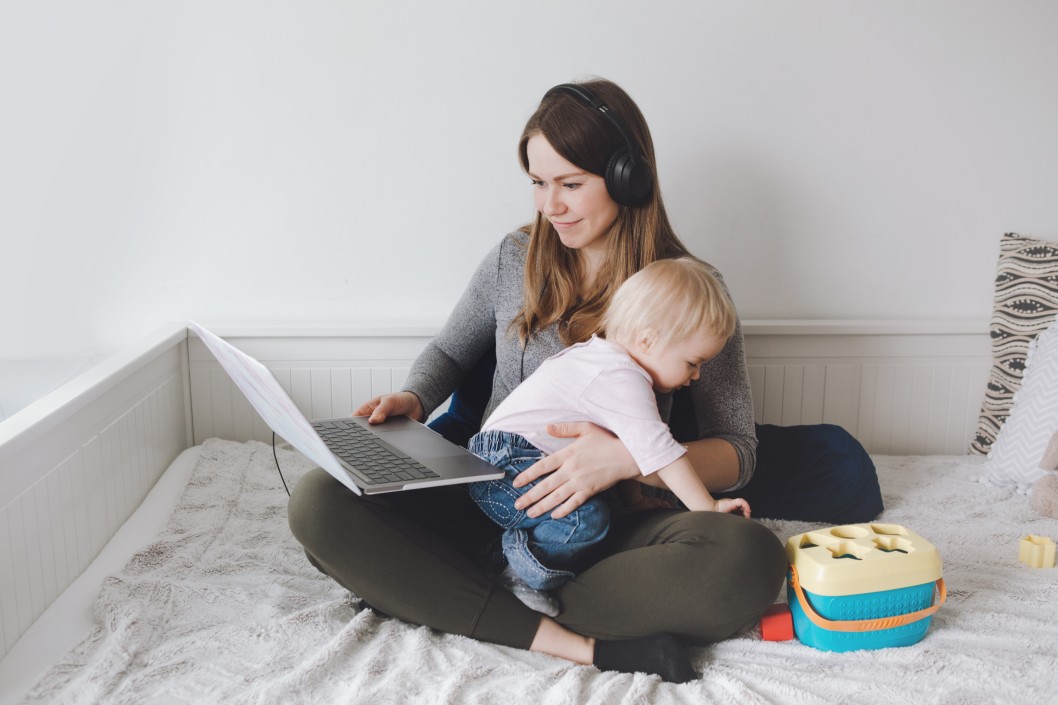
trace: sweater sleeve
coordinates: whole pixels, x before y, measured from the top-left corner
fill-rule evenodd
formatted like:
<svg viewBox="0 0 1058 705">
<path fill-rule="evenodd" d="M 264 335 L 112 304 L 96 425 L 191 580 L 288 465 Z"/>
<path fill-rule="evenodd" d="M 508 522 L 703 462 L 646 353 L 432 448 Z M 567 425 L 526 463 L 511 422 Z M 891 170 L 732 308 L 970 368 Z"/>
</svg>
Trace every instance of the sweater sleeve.
<svg viewBox="0 0 1058 705">
<path fill-rule="evenodd" d="M 745 355 L 743 332 L 739 321 L 733 334 L 719 355 L 701 367 L 701 376 L 689 386 L 696 419 L 698 439 L 721 438 L 732 444 L 738 456 L 740 469 L 737 482 L 729 490 L 736 490 L 745 486 L 753 475 L 756 459 L 756 440 L 753 416 L 753 406 Z"/>
<path fill-rule="evenodd" d="M 463 294 L 440 331 L 413 362 L 403 389 L 418 395 L 427 417 L 457 389 L 474 366 L 495 344 L 496 318 L 494 303 L 498 269 L 503 241 L 490 251 L 479 265 Z"/>
</svg>

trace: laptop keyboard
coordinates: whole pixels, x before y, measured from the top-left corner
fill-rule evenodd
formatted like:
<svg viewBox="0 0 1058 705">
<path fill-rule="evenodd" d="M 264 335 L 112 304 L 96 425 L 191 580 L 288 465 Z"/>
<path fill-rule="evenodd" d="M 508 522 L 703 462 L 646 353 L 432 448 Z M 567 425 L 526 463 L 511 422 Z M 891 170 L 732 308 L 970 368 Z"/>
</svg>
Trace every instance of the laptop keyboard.
<svg viewBox="0 0 1058 705">
<path fill-rule="evenodd" d="M 381 484 L 439 477 L 439 475 L 390 445 L 379 439 L 373 434 L 354 423 L 341 424 L 332 422 L 318 422 L 312 424 L 334 454 L 355 468 L 365 481 L 371 484 Z"/>
</svg>

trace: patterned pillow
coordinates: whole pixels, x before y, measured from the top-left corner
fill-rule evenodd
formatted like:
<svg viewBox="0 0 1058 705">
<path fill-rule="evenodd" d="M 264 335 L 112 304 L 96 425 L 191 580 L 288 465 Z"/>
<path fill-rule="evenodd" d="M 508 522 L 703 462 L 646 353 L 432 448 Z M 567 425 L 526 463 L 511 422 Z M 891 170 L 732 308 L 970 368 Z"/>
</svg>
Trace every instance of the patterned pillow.
<svg viewBox="0 0 1058 705">
<path fill-rule="evenodd" d="M 1001 240 L 995 287 L 994 308 L 990 326 L 993 360 L 979 421 L 969 451 L 978 454 L 988 453 L 1011 409 L 1013 396 L 1020 387 L 1029 343 L 1054 320 L 1058 311 L 1058 244 L 1007 233 Z"/>
<path fill-rule="evenodd" d="M 1048 442 L 1043 456 L 1038 466 L 1044 470 L 1058 470 L 1058 431 L 1055 431 Z"/>
<path fill-rule="evenodd" d="M 1025 370 L 1020 389 L 1015 395 L 1012 409 L 989 453 L 984 480 L 994 486 L 1015 486 L 1020 493 L 1027 493 L 1033 483 L 1046 473 L 1040 466 L 1050 439 L 1058 423 L 1058 320 L 1030 344 L 1025 364 Z"/>
</svg>

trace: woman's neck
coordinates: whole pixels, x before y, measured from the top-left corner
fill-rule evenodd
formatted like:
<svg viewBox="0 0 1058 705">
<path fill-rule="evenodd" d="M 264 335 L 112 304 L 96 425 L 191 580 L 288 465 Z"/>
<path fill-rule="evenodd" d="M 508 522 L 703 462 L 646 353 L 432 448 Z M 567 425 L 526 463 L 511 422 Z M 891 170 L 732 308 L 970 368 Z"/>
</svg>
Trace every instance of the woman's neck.
<svg viewBox="0 0 1058 705">
<path fill-rule="evenodd" d="M 582 280 L 579 284 L 579 294 L 586 298 L 589 292 L 593 290 L 600 272 L 602 271 L 606 253 L 593 248 L 586 248 L 580 251 L 580 259 Z"/>
</svg>

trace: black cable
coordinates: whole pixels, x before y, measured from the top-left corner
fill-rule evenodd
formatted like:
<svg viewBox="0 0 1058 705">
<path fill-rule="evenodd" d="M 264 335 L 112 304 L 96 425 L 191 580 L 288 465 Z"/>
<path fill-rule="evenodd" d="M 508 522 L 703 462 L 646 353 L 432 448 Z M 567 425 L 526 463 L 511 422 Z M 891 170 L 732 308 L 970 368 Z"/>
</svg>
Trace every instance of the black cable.
<svg viewBox="0 0 1058 705">
<path fill-rule="evenodd" d="M 275 446 L 275 433 L 273 430 L 272 435 L 272 444 L 273 456 L 275 460 L 276 467 L 282 481 L 285 490 L 289 498 L 290 493 L 286 482 L 281 470 L 278 459 Z"/>
</svg>

